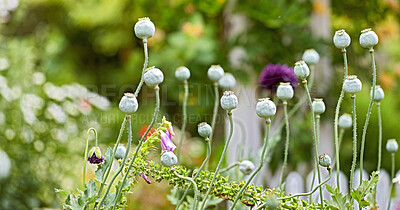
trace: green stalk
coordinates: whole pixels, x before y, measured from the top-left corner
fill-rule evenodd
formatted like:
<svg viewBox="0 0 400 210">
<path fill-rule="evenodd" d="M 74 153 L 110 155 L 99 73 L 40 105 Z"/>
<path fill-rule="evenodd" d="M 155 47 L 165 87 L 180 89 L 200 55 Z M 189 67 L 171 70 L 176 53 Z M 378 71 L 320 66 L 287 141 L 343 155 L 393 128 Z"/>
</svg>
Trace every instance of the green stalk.
<svg viewBox="0 0 400 210">
<path fill-rule="evenodd" d="M 194 186 L 194 202 L 193 209 L 195 210 L 197 209 L 198 197 L 199 192 L 198 189 L 197 185 L 193 179 L 192 178 L 183 176 L 178 174 L 175 169 L 172 169 L 174 174 L 181 179 L 187 180 L 188 181 L 192 183 L 190 184 Z"/>
<path fill-rule="evenodd" d="M 222 173 L 230 170 L 231 169 L 240 165 L 240 162 L 235 162 L 235 163 L 225 168 L 221 169 L 219 173 Z"/>
<path fill-rule="evenodd" d="M 339 151 L 340 149 L 340 148 L 344 134 L 345 130 L 342 128 L 340 129 L 338 145 Z M 336 165 L 336 159 L 333 159 L 332 163 L 333 161 L 332 169 L 334 169 Z M 335 152 L 336 154 L 336 150 L 335 148 Z M 336 172 L 339 173 L 339 171 Z"/>
<path fill-rule="evenodd" d="M 185 132 L 187 120 L 187 101 L 189 93 L 188 83 L 186 79 L 184 82 L 184 97 L 182 110 L 183 112 L 183 123 L 182 125 L 180 138 L 178 147 L 177 156 L 178 160 L 180 160 L 180 154 L 183 141 L 183 139 Z"/>
<path fill-rule="evenodd" d="M 115 173 L 110 182 L 109 184 L 108 182 L 108 186 L 105 193 L 99 203 L 98 209 L 100 210 L 102 205 L 110 190 L 115 180 L 121 172 L 122 171 L 126 161 L 127 157 L 129 153 L 130 148 L 132 139 L 132 128 L 131 117 L 132 116 L 128 115 L 125 117 L 127 118 L 128 126 L 128 138 L 127 149 L 119 170 Z M 124 185 L 121 185 L 121 189 L 122 187 Z M 114 206 L 117 205 L 116 203 Z"/>
<path fill-rule="evenodd" d="M 142 71 L 141 79 L 139 85 L 138 85 L 136 90 L 135 91 L 134 95 L 137 97 L 140 91 L 143 84 L 143 81 L 144 73 L 148 65 L 148 52 L 147 43 L 147 39 L 143 39 L 144 53 L 145 59 Z"/>
<path fill-rule="evenodd" d="M 254 170 L 245 184 L 240 190 L 236 196 L 236 197 L 230 209 L 233 210 L 238 201 L 239 201 L 240 197 L 244 191 L 253 179 L 261 169 L 263 167 L 264 163 L 264 161 L 267 149 L 269 135 L 271 120 L 269 119 L 267 120 L 266 121 L 266 131 L 265 138 L 262 151 L 259 162 L 259 165 L 255 171 Z"/>
<path fill-rule="evenodd" d="M 365 142 L 368 126 L 369 121 L 372 107 L 374 102 L 376 81 L 376 69 L 374 55 L 374 51 L 372 47 L 369 51 L 371 55 L 372 66 L 373 72 L 373 79 L 372 90 L 371 99 L 369 105 L 367 114 L 363 129 L 361 141 L 360 161 L 360 186 L 362 182 L 362 180 L 363 162 L 364 156 L 364 152 Z"/>
<path fill-rule="evenodd" d="M 219 161 L 217 167 L 215 171 L 209 187 L 204 197 L 202 205 L 200 209 L 204 209 L 207 202 L 207 199 L 213 187 L 217 174 L 219 174 L 219 170 L 225 156 L 229 143 L 230 143 L 233 132 L 233 124 L 232 113 L 228 111 L 228 115 L 230 123 L 230 130 L 228 139 L 225 141 L 225 145 Z M 211 145 L 211 140 L 210 143 Z"/>
<path fill-rule="evenodd" d="M 357 156 L 357 132 L 356 113 L 356 106 L 355 99 L 356 97 L 354 93 L 351 97 L 352 101 L 352 108 L 353 126 L 353 157 L 350 174 L 350 185 L 349 192 L 351 192 L 353 188 L 353 182 L 354 172 L 356 164 Z M 353 199 L 351 197 L 351 203 L 353 203 Z M 360 169 L 360 173 L 362 173 L 362 172 Z"/>
<path fill-rule="evenodd" d="M 204 167 L 206 163 L 209 159 L 211 154 L 211 146 L 209 140 L 210 139 L 206 139 L 207 149 L 207 155 L 205 159 L 200 167 L 197 172 L 197 173 L 194 174 L 193 179 L 196 180 L 196 179 Z M 185 199 L 188 192 L 188 191 L 192 185 L 190 184 L 188 188 L 185 191 L 178 203 L 175 209 L 178 210 L 180 205 L 181 205 L 184 199 Z"/>
<path fill-rule="evenodd" d="M 287 100 L 283 101 L 284 113 L 286 128 L 286 137 L 284 153 L 284 160 L 283 165 L 281 171 L 280 181 L 280 185 L 279 185 L 281 189 L 280 195 L 282 196 L 284 191 L 283 187 L 282 187 L 284 175 L 284 173 L 287 163 L 287 159 L 289 146 L 290 132 L 288 115 L 287 110 Z"/>
<path fill-rule="evenodd" d="M 378 158 L 377 171 L 380 171 L 381 165 L 382 146 L 382 120 L 381 115 L 380 102 L 377 102 L 376 105 L 377 105 L 378 119 Z"/>
<path fill-rule="evenodd" d="M 395 175 L 395 153 L 392 153 L 391 156 L 391 176 L 390 183 L 388 203 L 387 207 L 388 206 L 387 210 L 389 210 L 391 205 L 391 194 L 393 185 L 393 181 L 392 181 Z"/>
<path fill-rule="evenodd" d="M 309 90 L 307 84 L 307 80 L 305 80 L 302 82 L 306 91 L 307 96 L 309 104 L 312 117 L 313 136 L 314 141 L 315 153 L 315 166 L 317 171 L 319 184 L 320 182 L 321 184 L 321 177 L 319 168 L 318 163 L 318 145 L 316 133 L 317 133 L 315 123 L 315 117 L 314 110 L 312 105 L 312 101 Z M 320 186 L 320 193 L 321 207 L 323 207 L 323 200 L 322 189 Z"/>
<path fill-rule="evenodd" d="M 212 131 L 210 137 L 209 136 L 210 145 L 212 145 L 212 142 L 214 135 L 216 120 L 218 112 L 219 99 L 219 95 L 218 84 L 216 81 L 213 85 L 214 85 L 214 92 L 215 96 L 214 101 L 213 114 L 211 123 Z M 207 160 L 206 165 L 206 170 L 208 167 L 208 161 L 210 160 Z"/>
<path fill-rule="evenodd" d="M 150 131 L 154 124 L 157 118 L 160 106 L 160 99 L 159 88 L 157 85 L 154 89 L 156 97 L 156 105 L 154 113 L 153 118 L 144 135 L 140 139 L 134 155 L 130 163 L 122 181 L 121 186 L 123 186 L 132 167 L 138 154 L 143 142 L 147 135 Z M 122 191 L 122 187 L 120 187 L 119 190 L 116 195 L 115 199 L 118 200 L 119 197 Z M 123 163 L 121 167 L 125 166 L 124 165 Z M 115 209 L 115 205 L 114 208 L 112 209 Z"/>
<path fill-rule="evenodd" d="M 344 96 L 344 92 L 343 87 L 344 82 L 342 82 L 342 87 L 338 101 L 336 107 L 334 121 L 334 140 L 335 148 L 336 164 L 336 168 L 337 174 L 336 172 L 337 187 L 340 187 L 340 181 L 339 177 L 340 167 L 339 154 L 339 150 L 340 144 L 338 138 L 338 121 L 340 110 L 341 104 L 343 100 Z M 345 73 L 344 71 L 344 79 L 347 77 L 348 73 L 348 67 L 347 58 L 346 49 L 342 49 L 344 64 Z"/>
<path fill-rule="evenodd" d="M 87 136 L 86 143 L 84 159 L 83 176 L 83 188 L 85 188 L 86 182 L 86 167 L 88 159 L 87 155 L 88 155 L 89 138 L 90 131 L 93 131 L 95 135 L 95 145 L 97 148 L 98 140 L 97 135 L 97 131 L 93 128 L 89 128 L 87 132 Z"/>
</svg>

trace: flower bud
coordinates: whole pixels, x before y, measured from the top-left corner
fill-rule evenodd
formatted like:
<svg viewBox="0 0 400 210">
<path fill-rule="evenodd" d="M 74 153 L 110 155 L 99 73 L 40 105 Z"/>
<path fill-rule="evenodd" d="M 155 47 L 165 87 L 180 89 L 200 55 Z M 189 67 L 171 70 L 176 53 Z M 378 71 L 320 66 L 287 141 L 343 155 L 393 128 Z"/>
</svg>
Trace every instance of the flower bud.
<svg viewBox="0 0 400 210">
<path fill-rule="evenodd" d="M 218 83 L 219 87 L 220 87 L 225 90 L 232 90 L 235 85 L 236 85 L 236 81 L 235 77 L 231 74 L 229 73 L 225 73 L 218 81 Z"/>
<path fill-rule="evenodd" d="M 234 109 L 237 108 L 238 104 L 238 100 L 236 96 L 233 91 L 225 91 L 223 94 L 223 95 L 220 100 L 221 107 L 225 110 L 229 112 Z"/>
<path fill-rule="evenodd" d="M 386 150 L 391 153 L 393 153 L 397 152 L 398 148 L 398 144 L 396 140 L 394 139 L 389 139 L 386 144 Z"/>
<path fill-rule="evenodd" d="M 88 161 L 92 164 L 99 164 L 103 162 L 104 161 L 104 157 L 101 155 L 101 151 L 99 147 L 93 147 L 89 152 L 88 156 L 89 154 Z"/>
<path fill-rule="evenodd" d="M 224 71 L 223 68 L 219 65 L 211 65 L 211 66 L 208 70 L 207 74 L 210 80 L 214 81 L 212 82 L 216 82 L 224 75 Z"/>
<path fill-rule="evenodd" d="M 323 167 L 330 167 L 331 164 L 331 160 L 330 156 L 324 153 L 320 155 L 319 156 L 319 165 L 321 165 Z"/>
<path fill-rule="evenodd" d="M 183 66 L 179 67 L 178 67 L 175 72 L 175 76 L 178 80 L 183 81 L 188 80 L 190 77 L 191 76 L 190 71 L 187 67 Z"/>
<path fill-rule="evenodd" d="M 276 107 L 274 103 L 268 98 L 262 98 L 264 99 L 259 99 L 259 101 L 256 106 L 256 113 L 258 116 L 267 120 L 269 119 L 276 114 Z"/>
<path fill-rule="evenodd" d="M 152 22 L 148 17 L 143 17 L 145 18 L 139 18 L 138 22 L 135 24 L 134 28 L 134 32 L 137 37 L 141 39 L 145 40 L 152 37 L 154 35 L 155 31 L 155 26 Z"/>
<path fill-rule="evenodd" d="M 306 63 L 302 60 L 301 60 L 297 62 L 296 61 L 294 68 L 294 73 L 298 79 L 303 80 L 307 80 L 305 79 L 309 76 L 310 72 L 309 68 Z"/>
<path fill-rule="evenodd" d="M 175 165 L 177 162 L 177 156 L 171 151 L 166 151 L 162 154 L 161 159 L 162 166 L 163 164 L 165 167 L 169 167 Z"/>
<path fill-rule="evenodd" d="M 121 99 L 119 104 L 119 108 L 123 113 L 127 114 L 131 114 L 137 111 L 138 107 L 138 102 L 134 94 L 132 93 L 124 93 L 124 95 Z"/>
<path fill-rule="evenodd" d="M 343 129 L 347 129 L 352 127 L 352 116 L 348 114 L 344 114 L 340 116 L 338 120 L 338 126 Z"/>
<path fill-rule="evenodd" d="M 381 85 L 376 85 L 375 88 L 375 93 L 374 98 L 373 100 L 377 102 L 379 102 L 384 99 L 384 95 L 385 97 L 383 89 L 379 86 Z M 372 90 L 371 88 L 370 96 L 372 99 Z"/>
<path fill-rule="evenodd" d="M 241 161 L 239 165 L 239 169 L 244 175 L 248 175 L 252 173 L 252 172 L 255 168 L 255 166 L 251 161 L 247 160 L 242 160 L 244 161 Z"/>
<path fill-rule="evenodd" d="M 322 98 L 315 98 L 312 104 L 313 110 L 315 114 L 319 115 L 324 113 L 325 111 L 325 103 L 324 103 Z"/>
<path fill-rule="evenodd" d="M 275 210 L 279 208 L 280 206 L 280 202 L 276 197 L 275 195 L 270 195 L 268 196 L 267 196 L 265 200 L 265 204 L 268 210 Z"/>
<path fill-rule="evenodd" d="M 344 82 L 343 87 L 344 91 L 348 92 L 346 93 L 354 94 L 360 92 L 362 88 L 362 84 L 360 80 L 358 79 L 356 75 L 349 75 L 351 76 L 347 76 Z"/>
<path fill-rule="evenodd" d="M 333 38 L 333 42 L 336 48 L 337 47 L 338 49 L 342 49 L 342 50 L 346 48 L 350 45 L 351 41 L 351 39 L 349 35 L 345 32 L 346 31 L 342 29 L 337 31 L 336 31 L 334 36 Z"/>
<path fill-rule="evenodd" d="M 372 48 L 376 45 L 378 44 L 378 37 L 376 33 L 369 28 L 370 29 L 363 29 L 365 30 L 361 31 L 361 34 L 359 38 L 359 42 L 362 47 L 365 48 L 371 49 Z"/>
<path fill-rule="evenodd" d="M 120 144 L 121 145 L 118 145 L 115 156 L 115 159 L 120 159 L 124 158 L 126 153 L 126 149 L 124 145 Z"/>
<path fill-rule="evenodd" d="M 281 82 L 277 89 L 276 96 L 277 94 L 278 99 L 285 101 L 293 98 L 294 94 L 294 92 L 293 88 L 290 83 L 291 82 L 285 83 Z"/>
<path fill-rule="evenodd" d="M 318 63 L 320 58 L 319 54 L 318 53 L 315 49 L 307 49 L 303 54 L 302 59 L 309 65 L 314 65 Z"/>
<path fill-rule="evenodd" d="M 145 82 L 147 86 L 151 87 L 155 87 L 161 83 L 163 82 L 164 78 L 163 72 L 159 69 L 154 67 L 154 66 L 146 69 L 144 75 L 144 82 Z"/>
<path fill-rule="evenodd" d="M 198 124 L 198 131 L 199 135 L 203 137 L 204 138 L 209 138 L 209 136 L 210 136 L 212 132 L 212 128 L 211 127 L 208 123 L 204 122 Z"/>
</svg>

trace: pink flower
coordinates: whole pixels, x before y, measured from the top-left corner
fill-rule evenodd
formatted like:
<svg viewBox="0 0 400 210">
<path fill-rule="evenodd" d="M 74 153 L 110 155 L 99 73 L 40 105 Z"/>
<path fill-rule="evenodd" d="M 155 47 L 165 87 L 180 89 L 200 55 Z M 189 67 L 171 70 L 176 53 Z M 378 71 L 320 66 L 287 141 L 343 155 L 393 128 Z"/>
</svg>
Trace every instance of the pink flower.
<svg viewBox="0 0 400 210">
<path fill-rule="evenodd" d="M 172 141 L 171 138 L 171 133 L 167 130 L 165 134 L 162 130 L 160 130 L 161 144 L 162 151 L 173 151 L 176 147 Z"/>
<path fill-rule="evenodd" d="M 147 184 L 151 184 L 152 183 L 146 175 L 142 174 L 141 173 L 141 177 L 145 180 Z"/>
</svg>

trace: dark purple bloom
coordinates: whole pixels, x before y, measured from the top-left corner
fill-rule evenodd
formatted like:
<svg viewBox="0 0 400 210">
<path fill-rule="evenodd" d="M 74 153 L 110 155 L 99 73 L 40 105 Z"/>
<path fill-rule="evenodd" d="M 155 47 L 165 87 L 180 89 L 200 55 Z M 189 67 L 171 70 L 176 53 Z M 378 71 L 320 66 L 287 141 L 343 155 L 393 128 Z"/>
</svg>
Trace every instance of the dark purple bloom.
<svg viewBox="0 0 400 210">
<path fill-rule="evenodd" d="M 146 175 L 142 174 L 141 173 L 141 177 L 145 180 L 147 184 L 151 184 L 152 183 Z"/>
<path fill-rule="evenodd" d="M 92 155 L 92 156 L 88 158 L 88 161 L 92 164 L 99 164 L 103 162 L 104 161 L 104 157 L 102 155 L 101 158 L 98 158 L 95 153 L 94 151 Z"/>
<path fill-rule="evenodd" d="M 161 144 L 162 151 L 173 151 L 176 147 L 172 141 L 171 138 L 171 133 L 167 130 L 165 134 L 164 132 L 160 130 Z"/>
<path fill-rule="evenodd" d="M 293 87 L 296 87 L 298 83 L 298 80 L 294 73 L 293 68 L 286 66 L 288 65 L 272 64 L 268 64 L 263 70 L 260 76 L 259 81 L 260 84 L 263 89 L 272 90 L 272 91 L 276 90 L 276 89 L 280 82 L 290 82 Z"/>
</svg>

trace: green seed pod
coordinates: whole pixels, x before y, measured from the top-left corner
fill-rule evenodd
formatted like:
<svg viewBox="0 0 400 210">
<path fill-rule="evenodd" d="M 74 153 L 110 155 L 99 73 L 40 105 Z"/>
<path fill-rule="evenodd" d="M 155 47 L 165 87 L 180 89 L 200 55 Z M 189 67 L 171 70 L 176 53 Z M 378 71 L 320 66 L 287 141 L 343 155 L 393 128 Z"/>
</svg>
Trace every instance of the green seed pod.
<svg viewBox="0 0 400 210">
<path fill-rule="evenodd" d="M 343 129 L 348 129 L 352 127 L 352 116 L 348 114 L 344 114 L 340 116 L 338 122 L 338 126 Z"/>
<path fill-rule="evenodd" d="M 333 38 L 333 42 L 336 48 L 337 47 L 338 49 L 342 49 L 342 50 L 346 48 L 350 45 L 351 41 L 351 39 L 349 35 L 345 32 L 346 31 L 342 29 L 337 31 L 336 31 L 334 36 Z"/>
<path fill-rule="evenodd" d="M 365 29 L 362 31 L 361 32 L 361 36 L 360 34 L 359 41 L 360 45 L 364 48 L 370 49 L 374 47 L 374 46 L 378 44 L 378 37 L 376 33 L 369 28 L 370 29 Z"/>
<path fill-rule="evenodd" d="M 211 65 L 211 66 L 208 70 L 207 74 L 210 80 L 214 81 L 212 82 L 216 82 L 224 75 L 224 71 L 223 68 L 219 65 Z"/>
<path fill-rule="evenodd" d="M 225 91 L 223 94 L 223 95 L 220 100 L 221 107 L 225 110 L 229 112 L 234 109 L 237 108 L 238 104 L 238 100 L 236 96 L 233 91 Z"/>
<path fill-rule="evenodd" d="M 312 104 L 314 113 L 319 115 L 324 113 L 326 108 L 325 107 L 325 103 L 324 103 L 322 98 L 315 98 Z"/>
<path fill-rule="evenodd" d="M 161 158 L 161 162 L 165 167 L 169 167 L 175 165 L 177 162 L 177 156 L 171 151 L 166 151 L 162 154 Z"/>
<path fill-rule="evenodd" d="M 121 99 L 119 104 L 119 108 L 123 113 L 127 114 L 131 114 L 137 111 L 138 107 L 138 102 L 134 94 L 132 93 L 124 93 L 124 95 Z"/>
<path fill-rule="evenodd" d="M 255 168 L 255 166 L 252 161 L 247 160 L 243 160 L 239 165 L 239 169 L 244 175 L 248 175 L 252 173 Z"/>
<path fill-rule="evenodd" d="M 118 145 L 115 156 L 115 159 L 121 159 L 125 157 L 126 151 L 126 147 L 124 145 L 120 144 L 121 145 Z"/>
<path fill-rule="evenodd" d="M 331 159 L 329 155 L 322 153 L 324 154 L 319 155 L 319 165 L 321 165 L 323 167 L 330 167 L 331 163 Z"/>
<path fill-rule="evenodd" d="M 135 24 L 134 28 L 134 32 L 137 37 L 141 39 L 146 40 L 150 38 L 154 35 L 155 31 L 155 26 L 152 22 L 148 17 L 143 17 L 145 18 L 139 18 L 138 22 Z"/>
<path fill-rule="evenodd" d="M 384 93 L 383 89 L 379 86 L 381 85 L 376 85 L 375 88 L 375 93 L 373 101 L 374 99 L 374 101 L 379 102 L 384 99 L 385 94 Z M 372 99 L 372 90 L 371 88 L 370 96 Z"/>
<path fill-rule="evenodd" d="M 146 69 L 144 75 L 143 79 L 147 86 L 151 87 L 155 87 L 161 83 L 163 82 L 164 78 L 163 72 L 160 69 L 156 68 L 154 66 Z"/>
<path fill-rule="evenodd" d="M 285 101 L 286 100 L 292 99 L 294 95 L 294 91 L 292 86 L 291 86 L 290 82 L 287 83 L 281 82 L 277 89 L 276 96 L 277 94 L 278 99 Z"/>
<path fill-rule="evenodd" d="M 218 81 L 218 83 L 219 87 L 220 87 L 225 90 L 232 90 L 236 84 L 236 80 L 234 76 L 230 73 L 225 73 Z"/>
<path fill-rule="evenodd" d="M 309 65 L 314 65 L 318 63 L 320 58 L 319 54 L 318 53 L 315 49 L 307 49 L 303 54 L 302 59 Z"/>
<path fill-rule="evenodd" d="M 391 153 L 393 153 L 397 152 L 398 148 L 398 144 L 396 140 L 394 139 L 389 139 L 386 144 L 386 150 Z"/>
<path fill-rule="evenodd" d="M 203 137 L 204 138 L 209 138 L 209 136 L 210 136 L 212 132 L 212 128 L 211 127 L 208 123 L 204 122 L 198 124 L 198 131 L 199 135 Z"/>
<path fill-rule="evenodd" d="M 303 80 L 301 81 L 306 80 L 310 73 L 309 67 L 307 65 L 303 60 L 299 60 L 301 61 L 296 62 L 294 68 L 294 73 L 298 79 Z"/>
<path fill-rule="evenodd" d="M 265 119 L 268 120 L 273 116 L 276 114 L 276 107 L 274 103 L 268 98 L 262 98 L 264 99 L 259 99 L 259 101 L 256 106 L 256 114 L 260 117 Z"/>
<path fill-rule="evenodd" d="M 362 88 L 362 84 L 360 80 L 358 79 L 356 75 L 349 75 L 351 76 L 347 76 L 344 82 L 343 87 L 344 91 L 348 92 L 346 93 L 354 94 L 360 92 Z"/>
<path fill-rule="evenodd" d="M 175 77 L 179 80 L 181 81 L 188 80 L 190 77 L 191 76 L 190 71 L 187 67 L 183 66 L 179 67 L 178 67 L 175 72 Z"/>
</svg>

